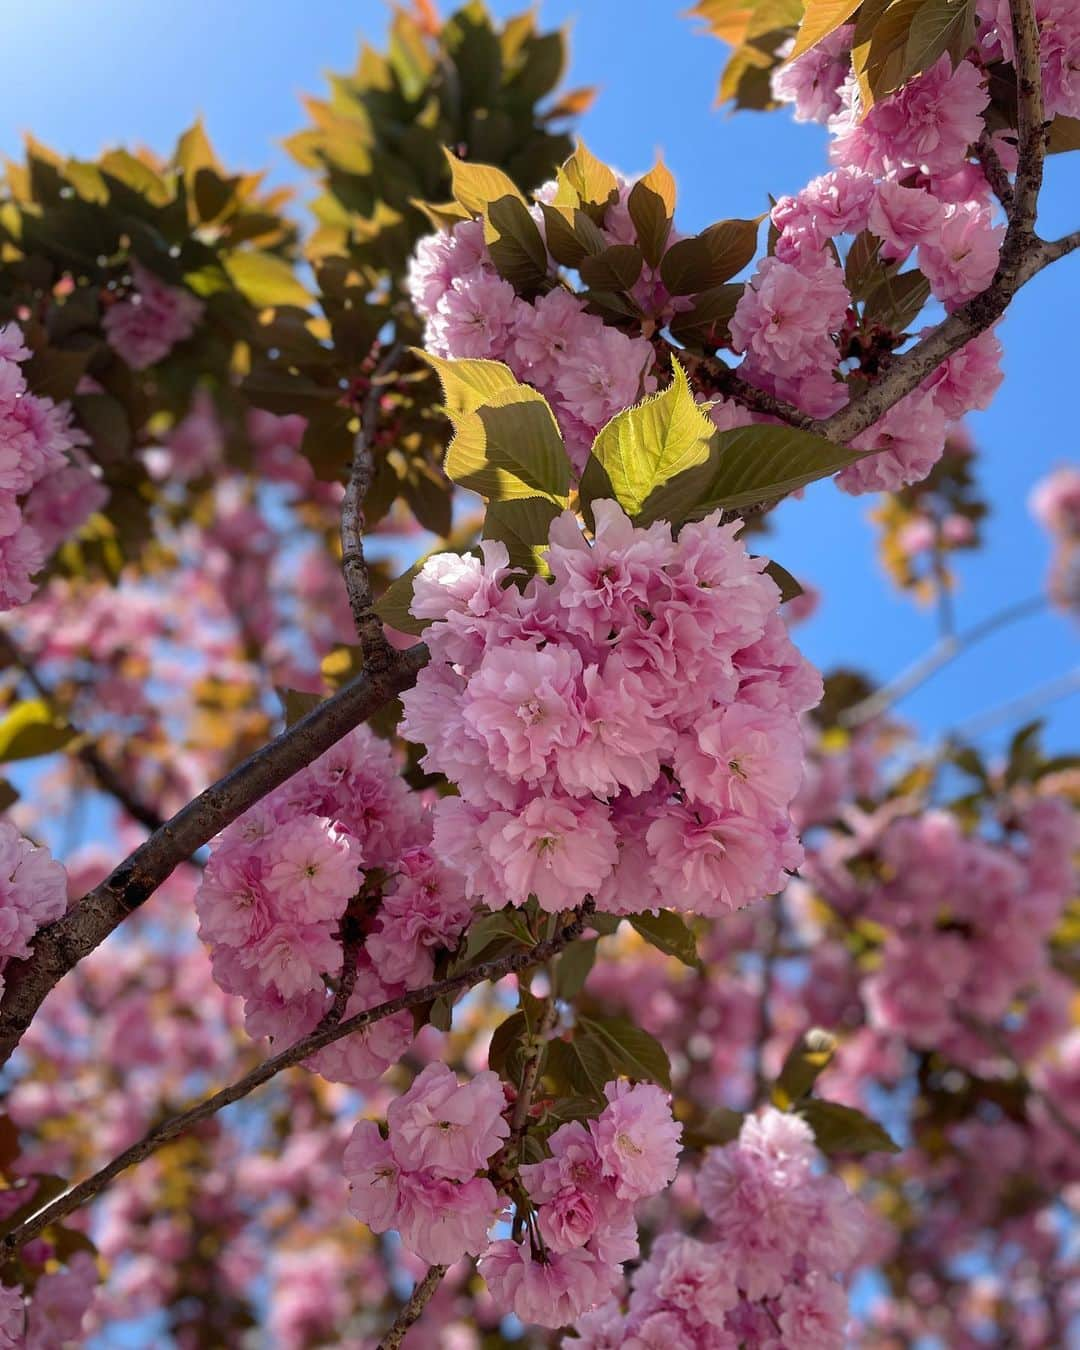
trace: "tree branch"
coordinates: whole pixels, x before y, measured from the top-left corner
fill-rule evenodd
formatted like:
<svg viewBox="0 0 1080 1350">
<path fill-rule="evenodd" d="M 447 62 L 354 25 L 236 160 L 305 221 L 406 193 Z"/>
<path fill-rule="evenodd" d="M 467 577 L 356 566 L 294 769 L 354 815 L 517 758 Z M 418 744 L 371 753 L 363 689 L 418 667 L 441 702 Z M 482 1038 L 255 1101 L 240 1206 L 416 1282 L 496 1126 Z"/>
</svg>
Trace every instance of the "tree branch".
<svg viewBox="0 0 1080 1350">
<path fill-rule="evenodd" d="M 1006 170 L 994 146 L 989 131 L 984 130 L 975 148 L 975 156 L 979 161 L 990 187 L 1007 213 L 1011 210 L 1013 198 L 1013 188 Z"/>
<path fill-rule="evenodd" d="M 393 662 L 383 671 L 359 676 L 182 808 L 121 863 L 100 885 L 81 899 L 63 918 L 41 930 L 34 939 L 31 957 L 9 963 L 5 971 L 6 987 L 0 1006 L 0 1065 L 7 1061 L 46 995 L 55 984 L 150 896 L 173 871 L 258 800 L 295 774 L 411 685 L 429 657 L 425 645 L 419 644 L 393 656 Z"/>
<path fill-rule="evenodd" d="M 848 729 L 861 726 L 887 710 L 924 684 L 935 674 L 991 634 L 1017 621 L 1043 611 L 1048 605 L 1047 597 L 1040 594 L 1004 608 L 961 634 L 943 636 L 926 654 L 874 693 L 848 709 L 840 718 L 840 724 Z"/>
<path fill-rule="evenodd" d="M 394 1015 L 485 982 L 494 981 L 549 960 L 580 936 L 594 907 L 591 899 L 574 911 L 574 917 L 552 936 L 530 947 L 479 964 L 462 973 L 409 992 L 338 1022 L 326 1018 L 320 1026 L 289 1048 L 268 1059 L 246 1075 L 183 1112 L 168 1118 L 90 1177 L 55 1199 L 0 1240 L 0 1263 L 20 1247 L 97 1195 L 111 1180 L 193 1126 L 253 1092 L 281 1072 L 297 1064 L 341 1038 Z"/>
<path fill-rule="evenodd" d="M 340 533 L 342 548 L 342 569 L 351 610 L 363 655 L 365 669 L 374 672 L 387 668 L 392 656 L 392 650 L 374 608 L 374 598 L 364 553 L 363 538 L 365 526 L 364 503 L 374 478 L 373 437 L 378 415 L 379 402 L 385 377 L 397 361 L 401 348 L 396 342 L 385 353 L 373 372 L 370 388 L 354 443 L 352 466 L 342 506 Z"/>
<path fill-rule="evenodd" d="M 75 751 L 75 756 L 89 771 L 102 791 L 113 798 L 132 818 L 152 831 L 162 827 L 162 818 L 156 810 L 136 796 L 109 762 L 104 759 L 93 743 L 85 743 Z M 22 673 L 39 698 L 51 708 L 56 709 L 67 719 L 54 693 L 41 678 L 32 659 L 6 631 L 0 630 L 0 650 Z"/>
<path fill-rule="evenodd" d="M 1040 50 L 1040 38 L 1033 0 L 1009 0 L 1013 35 L 1017 96 L 1018 164 L 1009 219 L 1009 230 L 1002 252 L 1003 260 L 1011 260 L 1015 252 L 1017 262 L 1025 244 L 1034 237 L 1039 192 L 1042 186 L 1048 131 L 1045 117 Z"/>
<path fill-rule="evenodd" d="M 420 1318 L 427 1304 L 434 1294 L 446 1273 L 448 1266 L 435 1264 L 431 1266 L 423 1278 L 415 1286 L 409 1298 L 399 1312 L 392 1326 L 379 1343 L 377 1350 L 397 1350 L 407 1332 Z"/>
</svg>

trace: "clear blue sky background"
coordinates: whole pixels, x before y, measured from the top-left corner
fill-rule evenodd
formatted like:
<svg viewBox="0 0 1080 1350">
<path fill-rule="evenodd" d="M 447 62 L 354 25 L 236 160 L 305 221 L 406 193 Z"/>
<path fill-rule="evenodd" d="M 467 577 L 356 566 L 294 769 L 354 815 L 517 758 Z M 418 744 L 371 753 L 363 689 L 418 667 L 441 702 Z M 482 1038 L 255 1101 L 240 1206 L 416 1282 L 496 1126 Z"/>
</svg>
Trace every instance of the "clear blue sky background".
<svg viewBox="0 0 1080 1350">
<path fill-rule="evenodd" d="M 6 73 L 0 88 L 0 150 L 17 156 L 25 130 L 58 150 L 87 156 L 122 140 L 165 151 L 199 112 L 229 167 L 269 168 L 274 181 L 304 186 L 278 142 L 303 124 L 300 94 L 324 92 L 326 71 L 352 67 L 360 33 L 381 44 L 389 10 L 376 0 L 231 0 L 221 6 L 184 0 L 25 0 L 5 7 Z M 724 50 L 715 40 L 697 35 L 675 0 L 542 0 L 541 19 L 572 26 L 572 82 L 599 85 L 599 99 L 580 127 L 594 152 L 629 172 L 646 169 L 660 148 L 680 184 L 679 226 L 690 230 L 726 216 L 748 216 L 766 210 L 768 195 L 792 191 L 827 167 L 823 130 L 797 126 L 783 113 L 726 115 L 711 108 Z M 1007 377 L 991 411 L 971 420 L 982 453 L 981 473 L 993 507 L 986 549 L 963 567 L 957 604 L 961 628 L 1041 588 L 1049 547 L 1026 513 L 1031 485 L 1057 463 L 1076 458 L 1080 254 L 1036 280 L 1015 303 L 1003 328 Z M 784 508 L 770 549 L 790 570 L 823 590 L 823 609 L 799 634 L 802 646 L 819 664 L 854 663 L 885 679 L 934 641 L 935 619 L 892 590 L 874 558 L 867 514 L 873 499 L 850 499 L 824 483 Z M 1059 614 L 1034 618 L 980 647 L 903 706 L 931 734 L 1023 694 L 1077 665 L 1076 628 Z M 1080 225 L 1079 153 L 1052 160 L 1041 223 L 1048 237 Z M 1078 740 L 1080 696 L 1048 709 L 1053 744 Z M 524 6 L 494 0 L 494 12 L 504 16 Z"/>
</svg>

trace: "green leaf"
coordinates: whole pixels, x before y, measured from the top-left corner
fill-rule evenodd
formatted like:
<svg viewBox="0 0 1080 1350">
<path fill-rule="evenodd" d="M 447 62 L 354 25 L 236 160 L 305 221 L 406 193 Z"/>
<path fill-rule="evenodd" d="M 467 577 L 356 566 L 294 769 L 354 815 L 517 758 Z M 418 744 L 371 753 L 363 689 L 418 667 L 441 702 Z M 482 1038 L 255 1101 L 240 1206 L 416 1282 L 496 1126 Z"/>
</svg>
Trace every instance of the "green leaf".
<svg viewBox="0 0 1080 1350">
<path fill-rule="evenodd" d="M 520 1082 L 520 1075 L 513 1070 L 523 1064 L 525 1043 L 529 1034 L 524 1013 L 516 1011 L 498 1026 L 492 1036 L 488 1051 L 488 1067 L 511 1082 Z"/>
<path fill-rule="evenodd" d="M 779 497 L 836 472 L 860 458 L 859 453 L 813 434 L 782 426 L 756 425 L 717 434 L 708 461 L 683 473 L 652 493 L 640 512 L 639 523 L 648 524 L 663 518 L 677 524 L 706 515 L 714 510 L 738 508 Z"/>
<path fill-rule="evenodd" d="M 561 1125 L 574 1121 L 586 1121 L 596 1116 L 598 1103 L 595 1097 L 574 1095 L 560 1098 L 547 1107 L 538 1122 L 530 1126 L 529 1133 L 530 1137 L 546 1141 Z"/>
<path fill-rule="evenodd" d="M 287 727 L 291 727 L 324 701 L 322 695 L 305 691 L 300 691 L 285 687 L 280 687 L 275 690 L 281 702 Z"/>
<path fill-rule="evenodd" d="M 742 283 L 726 283 L 703 292 L 696 297 L 692 308 L 674 315 L 669 325 L 672 334 L 680 343 L 711 351 L 730 343 L 729 324 L 745 288 Z"/>
<path fill-rule="evenodd" d="M 486 512 L 482 537 L 501 541 L 507 546 L 511 565 L 532 574 L 550 572 L 543 554 L 548 546 L 548 534 L 551 523 L 560 513 L 560 506 L 549 498 L 532 496 L 491 502 Z"/>
<path fill-rule="evenodd" d="M 1051 120 L 1048 144 L 1048 153 L 1055 154 L 1080 149 L 1080 118 L 1071 117 L 1063 114 L 1059 114 Z"/>
<path fill-rule="evenodd" d="M 555 969 L 554 990 L 557 997 L 566 1001 L 574 999 L 581 991 L 595 962 L 597 949 L 598 939 L 580 940 L 567 947 L 558 959 Z"/>
<path fill-rule="evenodd" d="M 76 735 L 76 731 L 62 719 L 41 699 L 30 699 L 18 703 L 9 709 L 0 721 L 0 764 L 53 753 L 65 747 Z"/>
<path fill-rule="evenodd" d="M 1036 719 L 1020 727 L 1012 737 L 1009 745 L 1005 775 L 1005 785 L 1011 788 L 1020 782 L 1029 780 L 1036 775 L 1042 758 L 1039 743 L 1042 731 L 1045 724 L 1043 719 Z"/>
<path fill-rule="evenodd" d="M 580 209 L 539 202 L 545 225 L 546 245 L 554 260 L 564 266 L 576 268 L 589 253 L 601 251 L 606 245 L 603 235 L 600 235 L 600 249 L 591 246 L 595 241 L 577 226 L 577 218 L 588 219 Z"/>
<path fill-rule="evenodd" d="M 831 1062 L 837 1047 L 836 1039 L 828 1032 L 820 1028 L 812 1028 L 799 1038 L 788 1053 L 772 1091 L 772 1102 L 783 1110 L 788 1110 L 809 1094 L 819 1076 Z"/>
<path fill-rule="evenodd" d="M 489 204 L 508 196 L 517 199 L 524 204 L 524 199 L 513 180 L 499 169 L 487 164 L 466 162 L 458 159 L 448 148 L 442 147 L 451 171 L 453 198 L 466 210 L 475 216 L 483 216 Z"/>
<path fill-rule="evenodd" d="M 868 322 L 880 325 L 896 333 L 902 333 L 910 326 L 926 304 L 930 296 L 930 283 L 917 268 L 896 275 L 885 274 L 869 291 L 864 304 L 864 317 Z"/>
<path fill-rule="evenodd" d="M 848 21 L 862 0 L 807 0 L 805 13 L 794 46 L 787 59 L 792 60 L 810 49 Z"/>
<path fill-rule="evenodd" d="M 438 357 L 420 349 L 412 348 L 413 354 L 422 359 L 434 369 L 442 384 L 444 405 L 451 418 L 472 412 L 501 390 L 518 387 L 518 381 L 508 366 L 501 362 L 485 360 L 449 360 Z"/>
<path fill-rule="evenodd" d="M 904 53 L 905 79 L 928 70 L 946 51 L 952 55 L 954 67 L 975 42 L 975 0 L 924 0 L 911 22 Z"/>
<path fill-rule="evenodd" d="M 512 285 L 519 294 L 532 294 L 548 280 L 548 251 L 539 229 L 520 196 L 506 195 L 487 206 L 484 218 L 484 234 L 494 265 L 502 277 Z"/>
<path fill-rule="evenodd" d="M 633 245 L 616 244 L 607 247 L 601 252 L 584 256 L 579 263 L 579 273 L 587 286 L 604 290 L 627 291 L 633 287 L 641 274 L 643 259 L 640 249 Z"/>
<path fill-rule="evenodd" d="M 658 265 L 665 250 L 673 221 L 676 199 L 676 191 L 674 179 L 662 160 L 658 159 L 652 170 L 636 182 L 630 191 L 627 203 L 629 214 L 634 225 L 638 243 L 646 261 L 654 268 Z"/>
<path fill-rule="evenodd" d="M 283 259 L 272 254 L 256 251 L 243 251 L 222 256 L 223 265 L 234 285 L 249 302 L 257 308 L 291 306 L 306 308 L 310 302 L 309 293 L 296 276 L 292 266 Z"/>
<path fill-rule="evenodd" d="M 599 1040 L 576 1034 L 572 1040 L 556 1039 L 549 1042 L 542 1077 L 553 1085 L 555 1092 L 579 1094 L 595 1102 L 604 1102 L 604 1087 L 611 1077 L 611 1064 L 605 1049 Z"/>
<path fill-rule="evenodd" d="M 77 350 L 48 346 L 35 351 L 24 368 L 29 386 L 35 394 L 60 402 L 71 398 L 93 355 L 91 349 Z"/>
<path fill-rule="evenodd" d="M 856 1109 L 836 1103 L 810 1099 L 800 1106 L 798 1112 L 813 1129 L 817 1145 L 822 1152 L 830 1156 L 837 1154 L 854 1154 L 861 1155 L 874 1152 L 899 1153 L 900 1147 L 880 1125 Z"/>
<path fill-rule="evenodd" d="M 629 916 L 629 921 L 635 930 L 648 942 L 662 952 L 677 959 L 697 971 L 702 969 L 695 936 L 683 920 L 673 912 L 662 910 L 656 915 L 646 913 Z"/>
<path fill-rule="evenodd" d="M 384 623 L 398 631 L 415 636 L 420 636 L 431 621 L 416 619 L 409 611 L 413 596 L 414 582 L 426 559 L 421 559 L 394 581 L 374 604 L 375 611 Z"/>
<path fill-rule="evenodd" d="M 673 378 L 669 385 L 659 393 L 616 415 L 597 435 L 590 457 L 602 468 L 618 502 L 631 517 L 636 517 L 651 494 L 682 472 L 706 461 L 716 429 L 695 401 L 682 365 L 673 357 Z M 599 494 L 590 492 L 583 479 L 583 489 L 591 502 Z"/>
<path fill-rule="evenodd" d="M 497 390 L 484 403 L 455 421 L 455 434 L 446 454 L 444 469 L 451 479 L 492 501 L 541 495 L 549 497 L 563 507 L 567 505 L 570 482 L 570 463 L 554 416 L 544 397 L 527 385 Z"/>
<path fill-rule="evenodd" d="M 727 281 L 751 261 L 756 250 L 760 218 L 749 220 L 728 220 L 711 226 L 700 234 L 677 241 L 666 252 L 660 265 L 661 278 L 672 295 L 694 294 L 714 288 Z"/>
<path fill-rule="evenodd" d="M 856 22 L 852 53 L 853 69 L 858 80 L 863 110 L 868 110 L 875 101 L 897 90 L 906 78 L 906 49 L 912 22 L 925 0 L 863 0 Z"/>
<path fill-rule="evenodd" d="M 615 1073 L 637 1080 L 655 1082 L 669 1090 L 671 1086 L 670 1067 L 667 1053 L 655 1038 L 625 1018 L 617 1017 L 583 1017 L 579 1017 L 579 1029 L 575 1039 L 592 1038 L 605 1052 Z"/>
<path fill-rule="evenodd" d="M 781 603 L 785 603 L 804 594 L 804 588 L 792 574 L 773 559 L 766 564 L 765 571 L 777 585 L 780 591 Z"/>
<path fill-rule="evenodd" d="M 719 1107 L 711 1110 L 699 1121 L 687 1123 L 684 1127 L 683 1142 L 686 1147 L 701 1150 L 714 1146 L 722 1146 L 732 1142 L 738 1138 L 744 1118 L 743 1114 L 727 1107 Z"/>
</svg>

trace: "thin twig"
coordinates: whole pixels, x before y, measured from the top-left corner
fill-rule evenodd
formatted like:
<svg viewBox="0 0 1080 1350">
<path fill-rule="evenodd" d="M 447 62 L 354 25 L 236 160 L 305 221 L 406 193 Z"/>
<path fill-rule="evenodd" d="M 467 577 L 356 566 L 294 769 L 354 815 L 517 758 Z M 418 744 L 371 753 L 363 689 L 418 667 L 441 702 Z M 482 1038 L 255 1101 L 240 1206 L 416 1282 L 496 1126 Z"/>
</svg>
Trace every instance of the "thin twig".
<svg viewBox="0 0 1080 1350">
<path fill-rule="evenodd" d="M 101 884 L 82 898 L 64 917 L 40 930 L 33 941 L 33 954 L 23 961 L 10 960 L 4 971 L 6 986 L 0 1006 L 0 1064 L 7 1061 L 46 995 L 58 981 L 144 902 L 176 868 L 257 801 L 299 771 L 412 684 L 429 657 L 425 645 L 419 644 L 395 655 L 391 666 L 377 674 L 363 673 L 188 803 L 123 861 Z"/>
<path fill-rule="evenodd" d="M 364 505 L 374 477 L 373 441 L 383 383 L 387 374 L 397 362 L 402 347 L 396 342 L 385 353 L 372 374 L 371 384 L 354 442 L 352 463 L 341 511 L 342 572 L 366 670 L 373 672 L 385 669 L 392 657 L 392 650 L 374 608 L 374 597 L 364 553 L 363 537 L 365 528 Z"/>
<path fill-rule="evenodd" d="M 112 765 L 102 757 L 96 746 L 87 741 L 74 751 L 76 758 L 88 769 L 102 791 L 113 798 L 130 817 L 152 831 L 160 828 L 163 822 L 159 813 L 133 793 Z M 33 658 L 28 655 L 8 632 L 0 630 L 0 650 L 22 673 L 39 698 L 51 709 L 70 721 L 55 694 L 40 676 Z M 82 734 L 74 727 L 77 736 Z"/>
<path fill-rule="evenodd" d="M 1037 595 L 1003 609 L 958 635 L 944 635 L 926 654 L 873 694 L 848 709 L 840 718 L 841 725 L 850 728 L 861 726 L 892 707 L 927 682 L 930 678 L 991 634 L 1017 621 L 1041 612 L 1048 606 L 1046 595 Z"/>
<path fill-rule="evenodd" d="M 968 741 L 976 739 L 996 727 L 1027 720 L 1047 706 L 1080 692 L 1080 666 L 1067 673 L 1044 683 L 1025 694 L 996 706 L 955 726 L 952 730 L 952 736 L 957 739 Z"/>
<path fill-rule="evenodd" d="M 415 1286 L 409 1298 L 399 1312 L 392 1326 L 379 1343 L 377 1350 L 397 1350 L 407 1332 L 420 1318 L 427 1304 L 434 1294 L 446 1273 L 448 1266 L 435 1264 L 430 1266 L 424 1277 Z"/>
<path fill-rule="evenodd" d="M 769 942 L 763 955 L 762 974 L 762 986 L 758 1009 L 758 1027 L 752 1054 L 753 1096 L 752 1105 L 756 1107 L 766 1100 L 768 1082 L 765 1071 L 765 1054 L 768 1042 L 773 1032 L 770 1000 L 775 966 L 780 954 L 783 930 L 781 898 L 777 896 L 772 898 Z"/>
<path fill-rule="evenodd" d="M 94 1197 L 113 1179 L 195 1125 L 245 1097 L 284 1070 L 299 1063 L 337 1040 L 396 1014 L 548 961 L 580 936 L 594 907 L 590 901 L 577 908 L 572 919 L 553 936 L 530 947 L 481 963 L 461 973 L 409 992 L 333 1024 L 324 1023 L 292 1046 L 268 1059 L 238 1080 L 182 1112 L 167 1119 L 91 1176 L 45 1206 L 0 1241 L 0 1260 Z"/>
</svg>

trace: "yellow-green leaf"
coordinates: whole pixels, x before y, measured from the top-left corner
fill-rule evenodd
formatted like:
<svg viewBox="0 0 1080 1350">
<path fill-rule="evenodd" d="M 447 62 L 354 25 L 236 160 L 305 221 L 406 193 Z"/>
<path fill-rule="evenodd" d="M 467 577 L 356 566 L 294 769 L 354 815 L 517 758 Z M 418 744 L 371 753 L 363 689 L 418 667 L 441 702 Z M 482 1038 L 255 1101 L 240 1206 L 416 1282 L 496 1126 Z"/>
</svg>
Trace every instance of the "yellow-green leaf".
<svg viewBox="0 0 1080 1350">
<path fill-rule="evenodd" d="M 68 744 L 76 734 L 75 730 L 55 714 L 44 700 L 32 699 L 15 704 L 0 720 L 0 764 L 54 753 Z"/>
<path fill-rule="evenodd" d="M 677 360 L 673 359 L 673 380 L 663 391 L 616 415 L 597 435 L 590 455 L 604 471 L 616 499 L 631 517 L 637 515 L 650 495 L 676 475 L 706 461 L 716 429 L 694 399 L 685 372 Z M 583 489 L 591 501 L 604 490 L 590 492 L 583 479 Z"/>
<path fill-rule="evenodd" d="M 472 411 L 455 420 L 455 435 L 448 449 L 444 466 L 450 478 L 493 502 L 539 495 L 549 497 L 563 508 L 567 503 L 570 481 L 570 463 L 554 416 L 544 397 L 530 387 L 521 385 L 498 390 Z"/>
<path fill-rule="evenodd" d="M 299 280 L 290 264 L 276 255 L 257 251 L 245 251 L 224 256 L 223 263 L 232 282 L 250 303 L 259 308 L 289 306 L 307 307 L 310 300 L 309 293 Z"/>
<path fill-rule="evenodd" d="M 522 195 L 513 180 L 500 170 L 490 165 L 459 160 L 449 149 L 443 149 L 451 171 L 453 198 L 466 210 L 476 217 L 482 215 L 489 204 L 507 196 L 515 197 L 524 203 Z"/>
<path fill-rule="evenodd" d="M 810 49 L 848 21 L 862 0 L 807 0 L 805 13 L 797 35 L 795 44 L 787 59 L 792 60 Z"/>
<path fill-rule="evenodd" d="M 421 358 L 435 370 L 442 384 L 444 405 L 452 419 L 470 413 L 501 390 L 518 387 L 518 382 L 509 367 L 502 362 L 486 360 L 446 360 L 419 349 L 413 349 L 413 354 Z"/>
<path fill-rule="evenodd" d="M 593 155 L 583 141 L 579 140 L 576 151 L 562 166 L 561 174 L 576 193 L 581 204 L 587 207 L 602 209 L 618 197 L 618 182 L 612 170 Z"/>
</svg>

